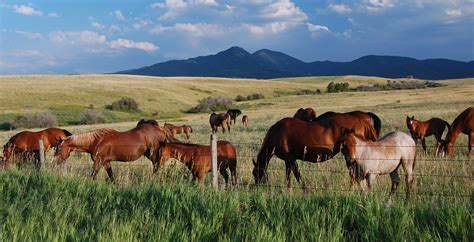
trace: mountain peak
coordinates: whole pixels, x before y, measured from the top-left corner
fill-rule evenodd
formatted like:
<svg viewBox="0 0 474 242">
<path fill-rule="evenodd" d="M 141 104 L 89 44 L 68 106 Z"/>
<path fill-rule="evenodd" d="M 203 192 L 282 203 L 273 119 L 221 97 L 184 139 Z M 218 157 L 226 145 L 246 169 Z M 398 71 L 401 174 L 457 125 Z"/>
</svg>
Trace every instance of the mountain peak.
<svg viewBox="0 0 474 242">
<path fill-rule="evenodd" d="M 217 55 L 224 55 L 228 56 L 243 57 L 250 55 L 250 53 L 246 51 L 246 50 L 241 47 L 237 46 L 233 46 L 228 49 L 217 53 Z"/>
</svg>

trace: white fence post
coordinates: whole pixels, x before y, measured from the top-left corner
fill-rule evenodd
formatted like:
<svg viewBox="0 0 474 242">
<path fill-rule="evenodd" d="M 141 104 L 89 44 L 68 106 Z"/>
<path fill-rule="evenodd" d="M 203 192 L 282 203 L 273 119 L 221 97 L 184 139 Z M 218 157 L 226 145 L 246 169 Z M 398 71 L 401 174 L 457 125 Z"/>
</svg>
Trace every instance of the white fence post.
<svg viewBox="0 0 474 242">
<path fill-rule="evenodd" d="M 211 153 L 212 171 L 212 183 L 213 187 L 218 188 L 218 173 L 217 168 L 218 170 L 217 161 L 217 137 L 216 133 L 212 133 L 210 137 L 211 147 Z"/>
<path fill-rule="evenodd" d="M 42 139 L 40 139 L 39 142 L 39 169 L 44 168 L 44 158 L 45 160 L 44 153 L 44 144 Z"/>
</svg>

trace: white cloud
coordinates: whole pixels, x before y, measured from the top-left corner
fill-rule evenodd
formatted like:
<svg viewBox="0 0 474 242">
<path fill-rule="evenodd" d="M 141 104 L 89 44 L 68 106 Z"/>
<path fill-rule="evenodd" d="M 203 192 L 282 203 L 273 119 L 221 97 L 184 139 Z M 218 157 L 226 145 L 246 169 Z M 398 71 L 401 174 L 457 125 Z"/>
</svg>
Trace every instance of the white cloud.
<svg viewBox="0 0 474 242">
<path fill-rule="evenodd" d="M 122 10 L 115 10 L 113 13 L 115 17 L 119 20 L 125 20 L 125 18 L 122 12 L 120 11 Z"/>
<path fill-rule="evenodd" d="M 347 38 L 351 38 L 352 34 L 352 30 L 351 29 L 347 29 L 343 32 L 343 36 Z"/>
<path fill-rule="evenodd" d="M 138 30 L 148 26 L 152 24 L 153 23 L 149 20 L 145 19 L 136 19 L 136 22 L 132 25 L 134 29 Z"/>
<path fill-rule="evenodd" d="M 106 43 L 106 38 L 105 36 L 95 32 L 89 31 L 72 32 L 54 31 L 56 32 L 52 32 L 48 35 L 51 42 L 58 43 L 76 45 L 100 45 Z"/>
<path fill-rule="evenodd" d="M 43 14 L 43 12 L 36 10 L 32 7 L 27 5 L 23 5 L 17 6 L 19 5 L 13 5 L 13 8 L 15 11 L 17 13 L 30 16 L 42 16 Z"/>
<path fill-rule="evenodd" d="M 311 24 L 312 23 L 307 23 L 307 27 L 309 31 L 313 33 L 316 32 L 331 32 L 331 31 L 327 26 Z"/>
<path fill-rule="evenodd" d="M 21 31 L 17 30 L 19 31 L 15 31 L 16 34 L 26 37 L 26 38 L 35 40 L 36 39 L 42 39 L 43 37 L 44 36 L 40 33 L 32 32 Z"/>
<path fill-rule="evenodd" d="M 273 22 L 262 25 L 246 24 L 241 25 L 243 28 L 249 32 L 256 35 L 275 34 L 277 34 L 284 31 L 289 28 L 289 24 L 286 22 Z"/>
<path fill-rule="evenodd" d="M 330 4 L 328 7 L 330 10 L 340 14 L 344 14 L 351 13 L 352 11 L 352 10 L 348 5 L 342 4 Z"/>
<path fill-rule="evenodd" d="M 91 25 L 95 28 L 99 30 L 101 30 L 105 28 L 105 26 L 97 22 L 92 22 Z"/>
<path fill-rule="evenodd" d="M 159 49 L 158 46 L 157 46 L 152 43 L 148 42 L 136 42 L 131 40 L 123 39 L 119 39 L 112 41 L 109 43 L 109 47 L 113 49 L 132 48 L 134 48 L 142 50 L 148 52 L 153 52 Z"/>
<path fill-rule="evenodd" d="M 50 13 L 48 13 L 48 17 L 59 17 L 59 14 L 52 12 Z"/>
<path fill-rule="evenodd" d="M 221 25 L 216 24 L 200 23 L 177 23 L 171 26 L 166 26 L 158 25 L 151 29 L 149 33 L 156 34 L 166 32 L 174 32 L 188 35 L 195 38 L 208 37 L 214 37 L 222 34 L 231 32 L 233 28 L 226 28 Z"/>
<path fill-rule="evenodd" d="M 451 17 L 458 17 L 463 15 L 462 11 L 459 9 L 447 9 L 446 12 L 447 15 Z"/>
<path fill-rule="evenodd" d="M 372 12 L 379 12 L 386 9 L 394 7 L 394 0 L 368 0 L 368 4 L 366 7 L 367 11 Z"/>
<path fill-rule="evenodd" d="M 164 20 L 169 19 L 173 19 L 175 18 L 183 12 L 187 11 L 192 8 L 194 7 L 198 7 L 202 6 L 207 7 L 213 7 L 218 6 L 218 3 L 214 0 L 165 0 L 165 2 L 160 2 L 151 4 L 150 7 L 152 8 L 156 8 L 167 9 L 167 10 L 164 14 L 160 16 L 160 19 Z"/>
<path fill-rule="evenodd" d="M 294 3 L 289 0 L 277 0 L 277 1 L 269 5 L 262 10 L 262 17 L 271 19 L 275 19 L 284 20 L 290 22 L 299 22 L 308 19 L 307 15 L 298 7 Z"/>
</svg>

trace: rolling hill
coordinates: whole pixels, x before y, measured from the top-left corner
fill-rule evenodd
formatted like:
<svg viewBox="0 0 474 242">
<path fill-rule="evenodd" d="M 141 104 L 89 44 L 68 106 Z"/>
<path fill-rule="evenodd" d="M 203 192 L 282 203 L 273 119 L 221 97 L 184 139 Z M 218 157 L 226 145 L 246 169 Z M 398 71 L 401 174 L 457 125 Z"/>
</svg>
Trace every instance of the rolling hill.
<svg viewBox="0 0 474 242">
<path fill-rule="evenodd" d="M 447 79 L 474 77 L 474 61 L 466 62 L 444 59 L 433 59 L 421 60 L 405 57 L 368 55 L 349 62 L 316 61 L 307 63 L 280 52 L 264 49 L 257 51 L 252 54 L 240 47 L 232 47 L 214 55 L 202 56 L 185 60 L 173 60 L 145 67 L 117 72 L 117 74 L 126 74 L 156 76 L 196 76 L 215 77 L 248 78 L 264 79 L 288 77 L 317 76 L 334 76 L 353 75 L 374 76 L 390 78 L 401 78 L 409 76 L 420 79 L 438 80 Z"/>
</svg>

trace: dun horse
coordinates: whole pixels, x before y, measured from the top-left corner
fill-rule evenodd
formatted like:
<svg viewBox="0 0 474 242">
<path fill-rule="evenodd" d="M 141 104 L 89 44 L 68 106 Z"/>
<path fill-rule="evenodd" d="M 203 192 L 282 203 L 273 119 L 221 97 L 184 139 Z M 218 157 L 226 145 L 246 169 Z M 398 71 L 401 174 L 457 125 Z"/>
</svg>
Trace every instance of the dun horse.
<svg viewBox="0 0 474 242">
<path fill-rule="evenodd" d="M 210 172 L 212 168 L 211 159 L 211 150 L 209 145 L 185 144 L 178 144 L 163 142 L 160 145 L 158 158 L 160 166 L 165 164 L 168 159 L 173 158 L 178 160 L 187 166 L 193 175 L 193 179 L 197 178 L 199 182 L 203 182 L 205 177 L 205 173 Z M 217 149 L 218 169 L 224 178 L 226 184 L 228 184 L 228 177 L 227 169 L 229 169 L 231 173 L 231 181 L 234 186 L 237 184 L 236 171 L 236 149 L 232 144 L 226 141 L 217 141 Z"/>
<path fill-rule="evenodd" d="M 474 144 L 474 107 L 470 107 L 465 110 L 460 114 L 456 118 L 451 125 L 451 126 L 445 140 L 441 141 L 441 156 L 446 154 L 450 156 L 454 156 L 454 145 L 458 136 L 461 132 L 468 135 L 468 156 L 470 153 Z"/>
<path fill-rule="evenodd" d="M 167 129 L 174 134 L 179 134 L 183 133 L 185 134 L 187 139 L 189 140 L 190 139 L 190 135 L 189 134 L 193 132 L 193 129 L 188 125 L 175 126 L 175 125 L 169 123 L 165 123 L 164 126 L 165 129 Z"/>
<path fill-rule="evenodd" d="M 39 151 L 40 153 L 39 140 L 42 139 L 43 141 L 43 146 L 44 152 L 47 152 L 51 147 L 55 147 L 61 138 L 65 138 L 72 135 L 69 131 L 63 129 L 55 128 L 49 128 L 37 132 L 23 131 L 11 137 L 9 141 L 4 145 L 3 154 L 3 169 L 7 169 L 11 156 L 19 156 L 23 159 L 28 155 L 33 155 L 37 166 L 39 169 Z"/>
<path fill-rule="evenodd" d="M 294 113 L 294 118 L 297 118 L 301 120 L 310 122 L 314 120 L 316 117 L 316 111 L 312 108 L 309 107 L 304 109 L 303 108 L 299 108 L 295 114 Z"/>
<path fill-rule="evenodd" d="M 248 129 L 249 125 L 249 119 L 247 115 L 243 115 L 242 120 L 243 125 L 245 129 Z"/>
<path fill-rule="evenodd" d="M 223 133 L 225 133 L 225 130 L 224 125 L 227 125 L 228 131 L 230 134 L 230 129 L 231 119 L 230 115 L 227 113 L 223 113 L 215 114 L 217 113 L 212 113 L 209 120 L 211 128 L 213 133 L 216 133 L 220 125 L 222 128 Z"/>
<path fill-rule="evenodd" d="M 434 135 L 437 142 L 435 154 L 438 154 L 440 143 L 441 145 L 442 135 L 446 127 L 450 129 L 449 123 L 441 119 L 437 118 L 432 118 L 427 121 L 420 121 L 415 119 L 413 115 L 411 118 L 407 115 L 406 120 L 407 127 L 412 137 L 417 144 L 417 139 L 421 139 L 423 149 L 426 154 L 426 148 L 425 137 L 429 136 Z"/>
<path fill-rule="evenodd" d="M 265 137 L 260 150 L 257 156 L 257 161 L 253 160 L 254 165 L 253 174 L 257 184 L 267 180 L 266 172 L 270 159 L 274 155 L 285 161 L 287 184 L 289 188 L 291 186 L 290 177 L 292 171 L 298 182 L 300 183 L 301 178 L 297 165 L 296 159 L 312 162 L 322 162 L 330 159 L 340 152 L 340 140 L 342 136 L 341 132 L 343 127 L 348 128 L 355 127 L 357 134 L 368 139 L 375 141 L 377 137 L 374 129 L 369 123 L 347 115 L 344 115 L 337 118 L 322 120 L 318 122 L 308 122 L 293 118 L 285 118 L 279 121 L 270 128 Z M 354 174 L 348 165 L 351 174 L 351 183 L 355 182 Z"/>
<path fill-rule="evenodd" d="M 238 116 L 242 114 L 241 110 L 237 109 L 228 109 L 227 112 L 228 115 L 229 113 L 231 120 L 235 121 L 234 122 L 234 126 L 235 125 L 236 119 Z"/>
<path fill-rule="evenodd" d="M 407 192 L 406 190 L 407 199 L 409 197 L 414 178 L 413 177 L 416 155 L 416 145 L 413 139 L 405 133 L 399 131 L 390 133 L 386 135 L 378 141 L 374 142 L 357 135 L 353 129 L 344 133 L 341 145 L 343 154 L 353 165 L 357 164 L 361 168 L 363 175 L 363 179 L 366 179 L 369 191 L 376 180 L 375 179 L 378 175 L 389 174 L 392 182 L 391 193 L 395 192 L 400 181 L 398 170 L 400 163 L 405 171 Z M 360 179 L 357 180 L 360 186 Z"/>
</svg>

